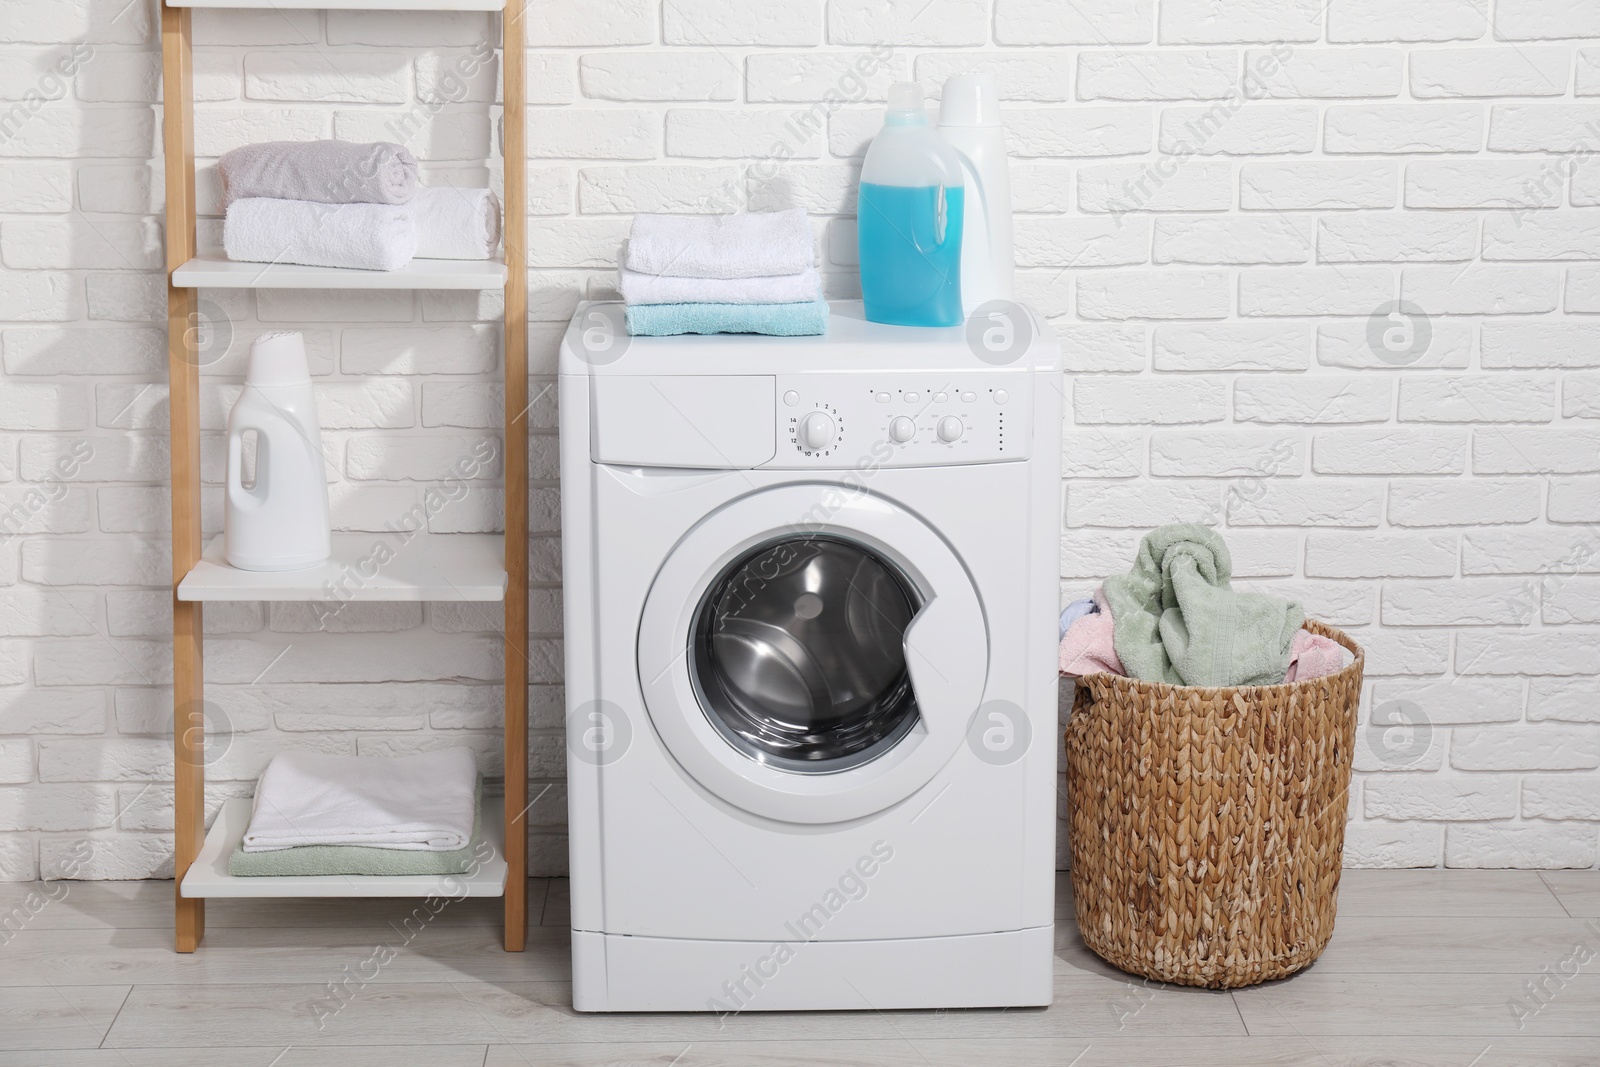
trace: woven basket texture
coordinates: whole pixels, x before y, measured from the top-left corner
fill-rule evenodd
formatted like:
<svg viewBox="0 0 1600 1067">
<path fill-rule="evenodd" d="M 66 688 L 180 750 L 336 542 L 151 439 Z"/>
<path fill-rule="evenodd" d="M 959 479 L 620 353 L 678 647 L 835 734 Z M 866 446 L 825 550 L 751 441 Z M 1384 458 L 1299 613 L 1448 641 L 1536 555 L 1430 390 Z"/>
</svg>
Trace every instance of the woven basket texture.
<svg viewBox="0 0 1600 1067">
<path fill-rule="evenodd" d="M 1305 628 L 1336 641 L 1355 654 L 1353 663 L 1333 675 L 1282 685 L 1229 688 L 1182 687 L 1098 673 L 1081 679 L 1065 738 L 1071 874 L 1078 925 L 1087 947 L 1121 969 L 1163 982 L 1217 988 L 1246 986 L 1294 973 L 1318 958 L 1333 933 L 1364 656 L 1353 640 L 1335 628 L 1309 620 Z"/>
</svg>

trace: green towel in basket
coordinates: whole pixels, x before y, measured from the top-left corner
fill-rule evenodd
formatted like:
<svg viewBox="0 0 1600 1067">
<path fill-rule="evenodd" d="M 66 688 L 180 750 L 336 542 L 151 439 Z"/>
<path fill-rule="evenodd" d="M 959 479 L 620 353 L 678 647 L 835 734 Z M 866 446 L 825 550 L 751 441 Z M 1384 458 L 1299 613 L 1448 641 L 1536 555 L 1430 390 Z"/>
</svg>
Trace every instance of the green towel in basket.
<svg viewBox="0 0 1600 1067">
<path fill-rule="evenodd" d="M 367 846 L 329 845 L 299 846 L 262 852 L 245 852 L 240 843 L 229 858 L 229 875 L 270 877 L 344 875 L 371 876 L 435 876 L 467 873 L 471 868 L 476 850 L 482 838 L 483 783 L 479 775 L 472 835 L 466 847 L 450 851 L 401 850 Z"/>
<path fill-rule="evenodd" d="M 1231 556 L 1221 536 L 1202 525 L 1187 523 L 1162 526 L 1143 537 L 1131 573 L 1106 579 L 1103 589 L 1113 616 L 1113 646 L 1128 675 L 1142 680 L 1209 687 L 1281 684 L 1285 677 L 1295 635 L 1304 621 L 1303 607 L 1295 601 L 1231 589 Z"/>
</svg>

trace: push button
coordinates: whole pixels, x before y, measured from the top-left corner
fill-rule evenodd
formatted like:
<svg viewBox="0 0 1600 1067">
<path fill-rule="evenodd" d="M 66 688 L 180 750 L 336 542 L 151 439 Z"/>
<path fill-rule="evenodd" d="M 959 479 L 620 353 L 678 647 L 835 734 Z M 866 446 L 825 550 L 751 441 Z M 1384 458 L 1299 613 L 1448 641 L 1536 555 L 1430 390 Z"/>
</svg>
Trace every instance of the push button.
<svg viewBox="0 0 1600 1067">
<path fill-rule="evenodd" d="M 968 404 L 976 402 L 977 396 L 975 392 L 969 391 L 961 393 L 961 401 Z"/>
<path fill-rule="evenodd" d="M 800 401 L 800 396 L 797 391 L 789 390 L 783 394 L 783 402 L 788 406 L 796 406 Z"/>
<path fill-rule="evenodd" d="M 933 399 L 935 403 L 943 404 L 948 402 L 949 398 L 946 392 L 942 391 L 935 393 Z"/>
<path fill-rule="evenodd" d="M 891 395 L 887 392 L 879 392 L 875 394 L 875 402 L 882 404 L 888 404 L 891 400 Z"/>
<path fill-rule="evenodd" d="M 994 402 L 998 405 L 1003 405 L 1007 403 L 1009 399 L 1009 394 L 1005 389 L 994 390 L 993 396 Z"/>
<path fill-rule="evenodd" d="M 904 400 L 909 403 L 915 403 L 919 402 L 921 398 L 919 393 L 915 391 L 909 391 L 904 394 Z"/>
</svg>

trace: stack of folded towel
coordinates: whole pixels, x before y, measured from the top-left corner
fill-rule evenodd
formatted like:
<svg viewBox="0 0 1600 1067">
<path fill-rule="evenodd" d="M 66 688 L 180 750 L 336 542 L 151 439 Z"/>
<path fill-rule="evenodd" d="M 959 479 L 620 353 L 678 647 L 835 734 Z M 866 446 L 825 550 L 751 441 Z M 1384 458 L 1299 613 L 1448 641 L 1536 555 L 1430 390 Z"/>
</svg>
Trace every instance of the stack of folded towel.
<svg viewBox="0 0 1600 1067">
<path fill-rule="evenodd" d="M 1272 685 L 1313 679 L 1342 670 L 1350 659 L 1340 644 L 1303 628 L 1304 612 L 1299 602 L 1232 589 L 1231 555 L 1221 536 L 1198 524 L 1170 524 L 1145 535 L 1130 573 L 1108 579 L 1093 595 L 1071 602 L 1060 616 L 1060 673 L 1076 676 L 1105 672 L 1176 685 L 1215 686 Z"/>
<path fill-rule="evenodd" d="M 397 758 L 332 756 L 289 752 L 273 758 L 258 781 L 251 820 L 240 846 L 230 857 L 229 872 L 236 876 L 367 875 L 455 875 L 469 870 L 481 835 L 481 782 L 472 750 L 460 747 Z"/>
<path fill-rule="evenodd" d="M 304 142 L 270 142 L 233 149 L 218 160 L 225 196 L 224 249 L 230 260 L 383 270 L 401 269 L 415 257 L 443 259 L 486 259 L 493 256 L 501 236 L 500 204 L 492 190 L 419 186 L 417 160 L 401 145 L 385 142 L 362 144 L 332 140 Z"/>
<path fill-rule="evenodd" d="M 638 336 L 726 333 L 752 333 L 788 336 L 825 334 L 829 310 L 822 298 L 820 277 L 814 268 L 811 229 L 804 209 L 775 212 L 712 216 L 636 215 L 620 263 L 620 283 L 629 333 Z"/>
</svg>

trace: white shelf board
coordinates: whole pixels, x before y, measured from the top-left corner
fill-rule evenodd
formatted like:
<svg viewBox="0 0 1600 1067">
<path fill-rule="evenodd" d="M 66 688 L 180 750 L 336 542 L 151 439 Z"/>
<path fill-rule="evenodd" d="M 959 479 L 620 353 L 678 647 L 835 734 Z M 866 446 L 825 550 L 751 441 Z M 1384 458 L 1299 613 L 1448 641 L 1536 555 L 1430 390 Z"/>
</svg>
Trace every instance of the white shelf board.
<svg viewBox="0 0 1600 1067">
<path fill-rule="evenodd" d="M 197 255 L 171 273 L 174 287 L 354 289 L 454 289 L 471 290 L 504 288 L 508 270 L 502 260 L 464 260 L 414 259 L 402 269 L 386 271 L 233 261 L 220 252 L 210 251 Z"/>
<path fill-rule="evenodd" d="M 294 9 L 383 10 L 503 11 L 504 0 L 167 0 L 168 6 L 175 7 L 244 9 Z"/>
<path fill-rule="evenodd" d="M 179 601 L 503 601 L 507 584 L 502 536 L 493 534 L 416 534 L 408 542 L 398 533 L 334 533 L 333 556 L 326 564 L 304 570 L 264 572 L 235 569 L 225 562 L 223 536 L 216 536 L 205 548 L 201 560 L 178 585 Z"/>
<path fill-rule="evenodd" d="M 469 873 L 433 876 L 356 876 L 340 875 L 273 877 L 238 877 L 228 874 L 228 861 L 248 828 L 253 802 L 246 797 L 224 801 L 200 852 L 182 881 L 181 892 L 186 898 L 346 897 L 504 896 L 508 867 L 503 855 L 503 799 L 485 796 L 482 809 L 483 840 L 493 848 L 493 857 Z"/>
</svg>

